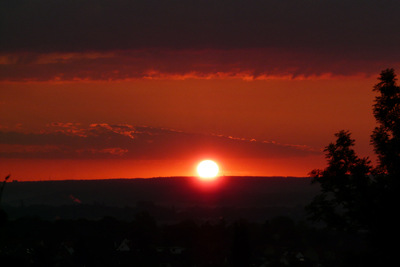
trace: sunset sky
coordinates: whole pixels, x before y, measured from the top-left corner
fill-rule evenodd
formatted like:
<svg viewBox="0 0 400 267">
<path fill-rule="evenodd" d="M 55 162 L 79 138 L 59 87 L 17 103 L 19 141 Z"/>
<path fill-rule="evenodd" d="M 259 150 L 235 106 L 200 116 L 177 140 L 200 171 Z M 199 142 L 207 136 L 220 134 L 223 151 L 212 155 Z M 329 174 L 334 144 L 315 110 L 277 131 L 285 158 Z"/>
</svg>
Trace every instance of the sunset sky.
<svg viewBox="0 0 400 267">
<path fill-rule="evenodd" d="M 203 159 L 214 159 L 219 165 L 221 175 L 304 176 L 313 168 L 325 168 L 324 147 L 334 140 L 334 134 L 342 129 L 349 130 L 356 141 L 355 151 L 376 161 L 369 140 L 375 123 L 371 109 L 375 95 L 372 89 L 381 71 L 390 67 L 400 74 L 400 1 L 350 0 L 325 1 L 305 0 L 227 1 L 209 0 L 197 1 L 177 0 L 173 1 L 69 0 L 0 0 L 0 174 L 3 178 L 11 172 L 11 180 L 99 179 L 196 175 L 196 166 Z"/>
</svg>

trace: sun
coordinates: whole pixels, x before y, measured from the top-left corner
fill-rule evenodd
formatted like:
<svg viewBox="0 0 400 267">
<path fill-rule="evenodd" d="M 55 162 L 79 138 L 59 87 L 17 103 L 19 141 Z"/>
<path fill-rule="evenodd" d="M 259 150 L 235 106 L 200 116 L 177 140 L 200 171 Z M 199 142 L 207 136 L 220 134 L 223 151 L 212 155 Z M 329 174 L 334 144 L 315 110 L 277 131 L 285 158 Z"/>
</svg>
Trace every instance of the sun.
<svg viewBox="0 0 400 267">
<path fill-rule="evenodd" d="M 201 162 L 200 162 L 198 166 L 197 167 L 197 171 L 200 177 L 204 179 L 210 180 L 216 177 L 219 171 L 219 167 L 218 166 L 214 161 L 210 160 L 205 160 Z"/>
</svg>

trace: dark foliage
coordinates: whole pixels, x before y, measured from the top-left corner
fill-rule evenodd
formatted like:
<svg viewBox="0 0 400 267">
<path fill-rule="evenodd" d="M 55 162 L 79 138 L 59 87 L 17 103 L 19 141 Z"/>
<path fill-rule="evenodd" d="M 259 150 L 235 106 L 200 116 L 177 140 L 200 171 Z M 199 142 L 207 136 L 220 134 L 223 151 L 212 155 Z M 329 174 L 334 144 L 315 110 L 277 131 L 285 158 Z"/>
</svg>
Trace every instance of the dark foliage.
<svg viewBox="0 0 400 267">
<path fill-rule="evenodd" d="M 306 207 L 311 216 L 311 220 L 326 222 L 329 227 L 345 230 L 350 230 L 369 229 L 371 198 L 371 185 L 372 181 L 369 175 L 371 171 L 370 161 L 366 158 L 359 158 L 355 153 L 353 149 L 354 143 L 350 133 L 345 131 L 341 131 L 335 134 L 337 141 L 328 145 L 325 149 L 328 167 L 323 170 L 315 169 L 309 173 L 313 178 L 312 183 L 319 183 L 321 187 L 321 193 L 315 197 L 311 204 Z"/>
<path fill-rule="evenodd" d="M 396 84 L 396 76 L 393 69 L 386 69 L 380 73 L 379 83 L 375 85 L 373 90 L 379 93 L 375 100 L 373 111 L 378 126 L 374 130 L 371 136 L 371 142 L 378 157 L 379 163 L 376 169 L 372 167 L 368 158 L 359 158 L 353 150 L 354 142 L 348 131 L 341 131 L 334 135 L 338 138 L 335 143 L 330 144 L 324 149 L 329 166 L 322 170 L 312 170 L 309 175 L 313 178 L 312 183 L 318 183 L 321 187 L 321 191 L 306 208 L 312 220 L 325 222 L 329 228 L 341 229 L 354 232 L 365 231 L 369 239 L 370 262 L 364 262 L 365 266 L 372 262 L 379 265 L 385 264 L 392 261 L 395 253 L 393 244 L 399 234 L 398 226 L 396 225 L 393 213 L 396 209 L 398 201 L 400 166 L 400 88 Z"/>
<path fill-rule="evenodd" d="M 7 222 L 8 218 L 8 216 L 6 212 L 3 209 L 1 205 L 1 200 L 4 188 L 8 179 L 10 178 L 10 175 L 6 176 L 3 182 L 0 186 L 0 226 Z"/>
<path fill-rule="evenodd" d="M 175 266 L 221 267 L 226 266 L 260 266 L 268 262 L 268 266 L 282 266 L 281 261 L 283 257 L 292 266 L 312 266 L 322 262 L 326 266 L 342 265 L 346 254 L 358 254 L 362 249 L 362 235 L 358 239 L 350 238 L 342 232 L 331 233 L 321 229 L 312 228 L 303 223 L 295 221 L 288 217 L 280 216 L 261 224 L 242 220 L 227 222 L 222 217 L 219 221 L 199 223 L 192 221 L 183 221 L 172 224 L 156 224 L 154 218 L 149 214 L 140 211 L 134 221 L 128 222 L 109 217 L 96 221 L 82 219 L 76 220 L 59 220 L 52 222 L 33 217 L 28 217 L 8 221 L 0 230 L 0 264 L 6 266 L 119 266 Z M 303 258 L 297 257 L 300 252 Z M 344 243 L 348 246 L 340 245 Z"/>
<path fill-rule="evenodd" d="M 374 150 L 378 156 L 379 162 L 378 168 L 381 173 L 391 174 L 398 177 L 400 174 L 400 98 L 400 88 L 396 83 L 397 79 L 393 69 L 387 69 L 381 72 L 379 79 L 380 82 L 375 85 L 373 90 L 379 93 L 375 100 L 375 103 L 373 109 L 374 116 L 378 125 L 374 130 L 371 139 L 371 143 L 374 147 Z"/>
</svg>

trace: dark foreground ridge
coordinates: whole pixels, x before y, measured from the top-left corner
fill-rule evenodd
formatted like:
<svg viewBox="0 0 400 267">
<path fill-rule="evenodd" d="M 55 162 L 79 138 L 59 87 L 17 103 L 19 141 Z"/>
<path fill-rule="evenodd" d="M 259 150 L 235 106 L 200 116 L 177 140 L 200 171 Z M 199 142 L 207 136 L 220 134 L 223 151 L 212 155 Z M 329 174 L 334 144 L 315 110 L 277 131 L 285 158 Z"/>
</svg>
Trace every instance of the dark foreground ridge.
<svg viewBox="0 0 400 267">
<path fill-rule="evenodd" d="M 180 267 L 195 266 L 199 267 L 302 266 L 342 266 L 349 261 L 361 267 L 366 255 L 363 233 L 353 236 L 343 232 L 331 232 L 310 225 L 304 221 L 304 207 L 318 191 L 318 187 L 310 185 L 310 178 L 257 177 L 223 177 L 216 183 L 205 185 L 193 177 L 172 177 L 168 178 L 30 182 L 11 182 L 4 197 L 4 209 L 9 217 L 0 227 L 0 266 L 107 266 Z"/>
</svg>

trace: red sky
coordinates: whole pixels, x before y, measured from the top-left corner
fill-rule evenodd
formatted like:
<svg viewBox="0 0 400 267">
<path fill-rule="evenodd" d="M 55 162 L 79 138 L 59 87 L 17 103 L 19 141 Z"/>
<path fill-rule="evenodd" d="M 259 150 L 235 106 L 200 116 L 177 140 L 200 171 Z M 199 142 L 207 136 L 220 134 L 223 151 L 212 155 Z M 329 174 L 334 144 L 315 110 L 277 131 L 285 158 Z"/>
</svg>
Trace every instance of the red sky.
<svg viewBox="0 0 400 267">
<path fill-rule="evenodd" d="M 0 84 L 0 175 L 12 174 L 14 180 L 77 179 L 147 177 L 185 175 L 195 175 L 196 164 L 202 159 L 209 158 L 219 162 L 222 175 L 306 176 L 310 170 L 326 166 L 322 149 L 335 139 L 333 134 L 343 129 L 352 132 L 358 155 L 375 158 L 368 140 L 375 124 L 372 113 L 374 95 L 372 88 L 381 70 L 388 68 L 400 69 L 400 55 L 398 51 L 400 19 L 396 12 L 400 6 L 396 1 L 305 1 L 299 6 L 299 1 L 180 1 L 164 3 L 148 1 L 39 1 L 1 1 Z"/>
</svg>

